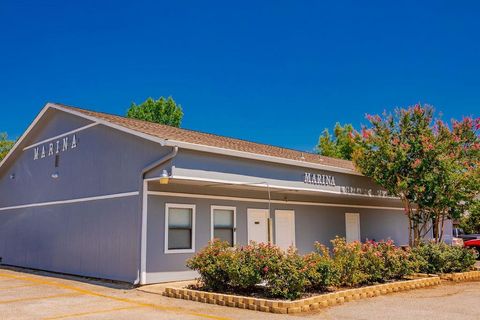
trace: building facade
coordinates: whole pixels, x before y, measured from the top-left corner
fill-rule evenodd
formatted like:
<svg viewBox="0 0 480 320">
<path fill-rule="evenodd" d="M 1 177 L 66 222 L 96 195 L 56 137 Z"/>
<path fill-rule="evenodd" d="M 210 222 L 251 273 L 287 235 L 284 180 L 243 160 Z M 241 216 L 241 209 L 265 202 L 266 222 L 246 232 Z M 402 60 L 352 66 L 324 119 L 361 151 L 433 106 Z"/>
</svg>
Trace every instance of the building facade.
<svg viewBox="0 0 480 320">
<path fill-rule="evenodd" d="M 195 278 L 195 274 L 185 267 L 185 261 L 215 237 L 239 245 L 253 241 L 274 243 L 284 248 L 294 245 L 302 252 L 311 251 L 316 241 L 326 244 L 336 236 L 346 237 L 348 241 L 393 239 L 399 245 L 408 244 L 408 223 L 399 200 L 388 196 L 369 179 L 357 173 L 350 162 L 312 154 L 135 120 L 56 104 L 48 103 L 0 165 L 0 257 L 3 264 L 143 284 Z"/>
</svg>

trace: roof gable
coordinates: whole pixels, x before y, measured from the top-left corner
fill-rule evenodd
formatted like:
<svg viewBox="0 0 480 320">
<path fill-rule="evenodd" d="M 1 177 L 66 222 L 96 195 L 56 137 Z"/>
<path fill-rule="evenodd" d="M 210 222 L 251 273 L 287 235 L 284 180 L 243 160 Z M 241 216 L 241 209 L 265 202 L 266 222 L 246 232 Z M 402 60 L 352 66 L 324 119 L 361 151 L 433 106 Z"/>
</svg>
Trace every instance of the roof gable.
<svg viewBox="0 0 480 320">
<path fill-rule="evenodd" d="M 5 158 L 0 164 L 0 169 L 15 150 L 49 108 L 56 109 L 86 118 L 96 123 L 103 124 L 107 126 L 139 136 L 145 139 L 159 143 L 163 145 L 176 146 L 183 148 L 260 160 L 264 161 L 277 162 L 298 166 L 308 167 L 354 174 L 360 174 L 355 169 L 351 161 L 321 156 L 316 154 L 263 144 L 222 136 L 190 130 L 113 115 L 104 113 L 96 112 L 56 103 L 48 103 L 42 110 Z"/>
</svg>

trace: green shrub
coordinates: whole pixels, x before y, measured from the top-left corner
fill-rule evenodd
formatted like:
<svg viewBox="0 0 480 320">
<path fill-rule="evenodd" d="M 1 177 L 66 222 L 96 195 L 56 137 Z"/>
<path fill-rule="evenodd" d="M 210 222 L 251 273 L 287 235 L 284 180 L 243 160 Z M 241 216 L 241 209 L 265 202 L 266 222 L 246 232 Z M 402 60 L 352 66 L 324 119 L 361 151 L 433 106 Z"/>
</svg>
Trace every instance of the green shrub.
<svg viewBox="0 0 480 320">
<path fill-rule="evenodd" d="M 308 281 L 309 288 L 316 291 L 326 291 L 328 287 L 338 285 L 339 281 L 339 272 L 333 260 L 328 249 L 323 244 L 315 243 L 315 252 L 305 255 L 304 260 L 305 263 L 304 272 Z"/>
<path fill-rule="evenodd" d="M 378 242 L 368 241 L 362 244 L 358 242 L 346 243 L 345 239 L 338 237 L 332 241 L 333 247 L 333 261 L 335 268 L 339 274 L 339 285 L 352 287 L 367 284 L 382 282 L 395 279 L 400 279 L 419 270 L 419 262 L 413 258 L 411 252 L 395 246 L 392 240 Z"/>
<path fill-rule="evenodd" d="M 379 247 L 383 255 L 384 261 L 384 274 L 386 280 L 395 279 L 401 279 L 405 277 L 414 273 L 419 272 L 419 264 L 418 262 L 411 253 L 411 249 L 408 247 L 404 249 L 399 247 L 394 246 L 393 241 L 389 240 L 385 242 L 380 242 Z"/>
<path fill-rule="evenodd" d="M 227 242 L 213 241 L 187 261 L 187 266 L 199 273 L 204 289 L 215 291 L 255 292 L 262 290 L 267 296 L 288 299 L 296 299 L 308 290 L 313 291 L 324 291 L 333 286 L 341 286 L 352 287 L 402 278 L 415 272 L 430 273 L 439 273 L 460 272 L 470 269 L 475 262 L 473 253 L 468 249 L 449 246 L 443 243 L 424 243 L 414 249 L 394 247 L 393 241 L 371 242 L 361 243 L 357 242 L 346 243 L 345 239 L 338 237 L 331 241 L 333 245 L 332 252 L 321 244 L 315 243 L 315 252 L 302 256 L 293 248 L 285 251 L 274 245 L 253 243 L 249 245 L 231 248 Z"/>
<path fill-rule="evenodd" d="M 305 273 L 305 262 L 302 256 L 300 256 L 296 250 L 291 248 L 286 252 L 277 247 L 270 245 L 269 253 L 266 257 L 263 278 L 267 295 L 280 298 L 295 299 L 301 296 L 305 291 L 308 284 L 308 280 Z"/>
<path fill-rule="evenodd" d="M 272 244 L 260 244 L 252 243 L 246 246 L 230 248 L 227 242 L 214 241 L 187 261 L 187 267 L 197 271 L 205 289 L 217 291 L 254 291 L 262 288 L 267 296 L 290 299 L 300 298 L 308 284 L 307 278 L 304 272 L 305 262 L 302 256 L 292 249 L 285 252 Z"/>
<path fill-rule="evenodd" d="M 362 246 L 360 242 L 347 243 L 344 238 L 337 237 L 331 241 L 333 248 L 333 261 L 339 273 L 339 285 L 344 286 L 357 286 L 366 282 L 368 276 L 362 269 Z"/>
<path fill-rule="evenodd" d="M 423 273 L 430 273 L 434 274 L 439 273 L 461 272 L 469 270 L 475 263 L 475 258 L 473 252 L 470 250 L 462 247 L 452 246 L 442 243 L 426 242 L 428 243 L 422 243 L 418 246 L 412 249 L 412 253 L 420 266 L 419 271 Z"/>
<path fill-rule="evenodd" d="M 235 260 L 227 268 L 227 272 L 230 283 L 230 287 L 234 289 L 247 290 L 252 290 L 257 285 L 262 282 L 263 277 L 262 276 L 265 265 L 265 253 L 260 251 L 258 245 L 252 243 L 251 245 L 235 248 L 234 255 Z"/>
<path fill-rule="evenodd" d="M 232 251 L 227 242 L 213 241 L 190 259 L 188 259 L 186 265 L 191 269 L 197 271 L 200 275 L 201 280 L 205 289 L 209 290 L 218 291 L 226 290 L 230 286 L 229 268 L 235 263 L 235 255 L 233 249 Z"/>
</svg>

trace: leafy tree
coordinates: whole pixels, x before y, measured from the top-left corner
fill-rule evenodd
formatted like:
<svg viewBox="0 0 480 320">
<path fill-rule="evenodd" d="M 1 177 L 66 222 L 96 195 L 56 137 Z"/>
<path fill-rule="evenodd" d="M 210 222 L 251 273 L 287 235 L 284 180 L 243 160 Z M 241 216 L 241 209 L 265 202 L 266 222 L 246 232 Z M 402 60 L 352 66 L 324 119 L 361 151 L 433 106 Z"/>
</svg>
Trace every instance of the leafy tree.
<svg viewBox="0 0 480 320">
<path fill-rule="evenodd" d="M 157 101 L 149 97 L 146 101 L 139 105 L 132 103 L 126 115 L 128 118 L 132 118 L 162 124 L 168 125 L 176 127 L 180 127 L 181 121 L 183 117 L 183 112 L 181 106 L 176 104 L 172 97 L 165 99 L 164 97 L 160 97 Z"/>
<path fill-rule="evenodd" d="M 319 139 L 317 147 L 317 152 L 322 155 L 331 157 L 344 159 L 348 160 L 352 160 L 352 156 L 354 149 L 358 146 L 359 142 L 358 136 L 355 135 L 355 131 L 356 132 L 351 124 L 346 124 L 342 126 L 341 124 L 337 122 L 334 128 L 332 137 L 328 129 L 325 129 Z"/>
<path fill-rule="evenodd" d="M 8 153 L 13 146 L 15 142 L 16 141 L 10 140 L 9 139 L 7 133 L 0 133 L 0 160 L 2 160 Z"/>
<path fill-rule="evenodd" d="M 460 227 L 467 233 L 480 233 L 480 200 L 478 200 L 472 204 L 468 211 L 462 218 L 460 222 Z"/>
<path fill-rule="evenodd" d="M 357 168 L 387 190 L 389 194 L 400 198 L 409 221 L 410 237 L 410 244 L 415 245 L 433 229 L 436 241 L 442 238 L 443 224 L 446 218 L 458 218 L 473 201 L 475 197 L 480 191 L 480 140 L 477 132 L 480 128 L 480 119 L 466 118 L 460 122 L 453 120 L 451 128 L 440 120 L 434 120 L 434 109 L 428 106 L 416 105 L 407 109 L 398 109 L 392 114 L 366 116 L 370 123 L 370 128 L 362 128 L 362 133 L 358 135 L 361 140 L 361 147 L 354 151 L 353 159 Z"/>
</svg>

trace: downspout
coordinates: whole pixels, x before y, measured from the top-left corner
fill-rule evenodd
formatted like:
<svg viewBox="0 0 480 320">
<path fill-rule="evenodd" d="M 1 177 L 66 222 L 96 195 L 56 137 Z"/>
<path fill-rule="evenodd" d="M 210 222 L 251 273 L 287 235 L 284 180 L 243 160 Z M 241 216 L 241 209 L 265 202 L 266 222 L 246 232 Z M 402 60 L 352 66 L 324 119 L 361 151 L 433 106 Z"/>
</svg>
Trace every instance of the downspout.
<svg viewBox="0 0 480 320">
<path fill-rule="evenodd" d="M 145 167 L 141 172 L 141 190 L 142 200 L 141 213 L 142 211 L 141 220 L 141 238 L 140 253 L 141 251 L 140 267 L 138 271 L 139 277 L 138 276 L 134 283 L 136 285 L 140 284 L 141 285 L 146 283 L 146 251 L 147 239 L 146 235 L 147 227 L 147 181 L 144 179 L 147 173 L 170 160 L 176 156 L 178 152 L 178 146 L 174 146 L 171 152 L 154 162 Z"/>
</svg>

